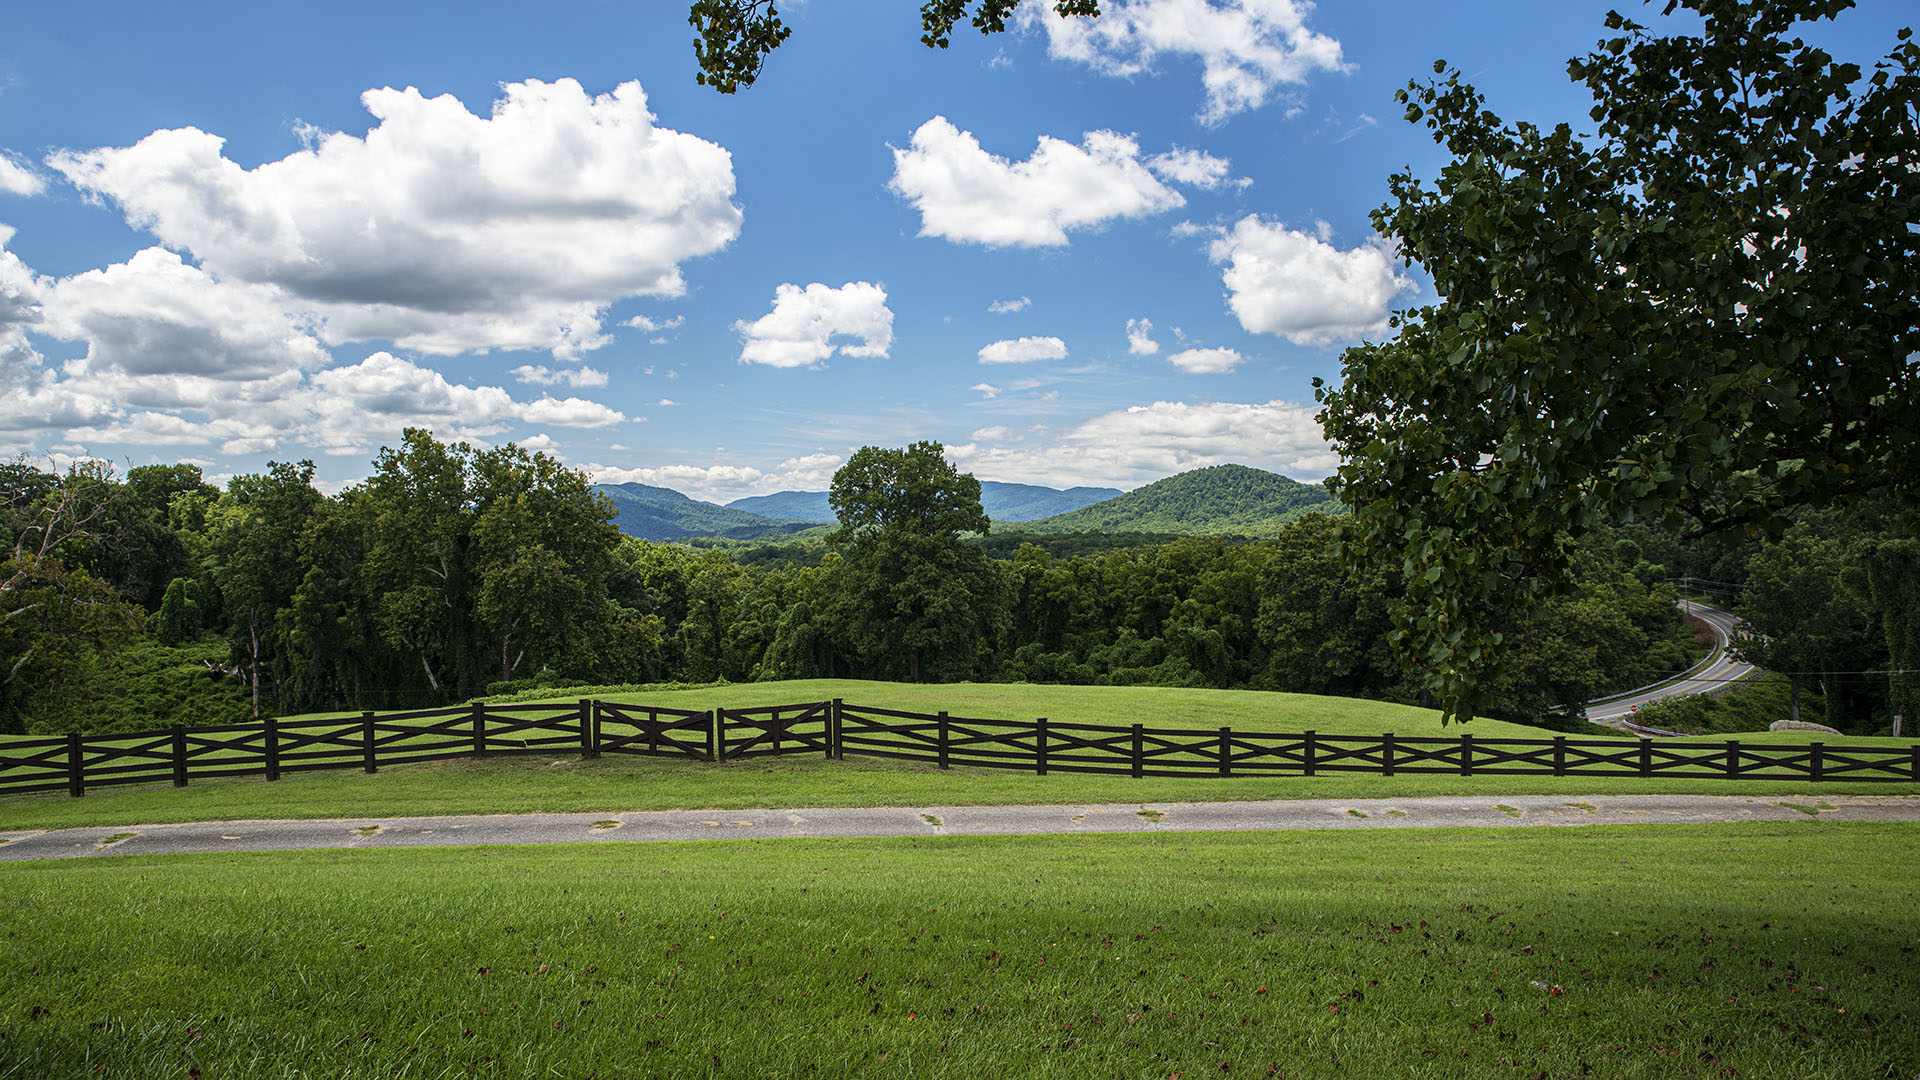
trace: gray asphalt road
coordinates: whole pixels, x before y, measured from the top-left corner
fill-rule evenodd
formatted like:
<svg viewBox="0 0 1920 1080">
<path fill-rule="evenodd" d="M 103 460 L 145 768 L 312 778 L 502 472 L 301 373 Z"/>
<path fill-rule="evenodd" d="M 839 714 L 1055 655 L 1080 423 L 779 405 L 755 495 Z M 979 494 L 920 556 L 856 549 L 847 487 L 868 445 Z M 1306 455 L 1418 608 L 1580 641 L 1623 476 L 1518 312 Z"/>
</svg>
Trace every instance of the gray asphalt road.
<svg viewBox="0 0 1920 1080">
<path fill-rule="evenodd" d="M 1742 821 L 1920 821 L 1920 797 L 1871 795 L 1782 797 L 1672 795 L 1510 796 L 1497 800 L 1450 797 L 1402 799 L 1042 806 L 641 812 L 307 821 L 215 822 L 0 833 L 0 861 L 134 854 L 588 842 L 605 843 L 737 839 L 1181 832 L 1203 830 L 1277 830 L 1707 823 Z"/>
<path fill-rule="evenodd" d="M 1737 621 L 1731 613 L 1696 601 L 1686 601 L 1687 610 L 1710 627 L 1718 639 L 1718 653 L 1706 664 L 1689 671 L 1682 679 L 1620 697 L 1590 704 L 1587 710 L 1588 719 L 1598 723 L 1608 723 L 1630 718 L 1636 707 L 1670 696 L 1719 691 L 1732 682 L 1752 676 L 1759 670 L 1752 665 L 1733 659 L 1725 649 L 1736 629 Z"/>
</svg>

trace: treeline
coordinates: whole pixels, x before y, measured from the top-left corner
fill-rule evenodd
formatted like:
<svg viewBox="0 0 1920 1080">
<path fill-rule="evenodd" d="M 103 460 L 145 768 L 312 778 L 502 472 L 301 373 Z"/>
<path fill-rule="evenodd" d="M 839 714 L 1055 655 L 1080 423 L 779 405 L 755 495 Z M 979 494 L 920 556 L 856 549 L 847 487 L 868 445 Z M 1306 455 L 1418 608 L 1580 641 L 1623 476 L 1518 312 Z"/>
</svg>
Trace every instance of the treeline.
<svg viewBox="0 0 1920 1080">
<path fill-rule="evenodd" d="M 1028 543 L 997 559 L 973 477 L 953 473 L 933 443 L 898 451 L 861 450 L 834 481 L 841 526 L 823 546 L 756 561 L 751 548 L 698 548 L 622 537 L 583 475 L 511 445 L 482 451 L 409 430 L 399 448 L 380 451 L 368 480 L 329 497 L 314 488 L 312 464 L 277 464 L 214 489 L 193 465 L 142 466 L 117 479 L 95 464 L 56 476 L 17 462 L 4 472 L 7 615 L 0 637 L 8 672 L 0 700 L 0 730 L 103 730 L 243 720 L 256 714 L 443 704 L 499 689 L 588 684 L 835 677 L 1204 686 L 1414 700 L 1413 681 L 1389 639 L 1399 570 L 1351 566 L 1341 554 L 1335 520 L 1315 514 L 1255 543 L 1193 538 L 1059 556 Z M 1522 720 L 1687 667 L 1697 650 L 1675 611 L 1666 568 L 1610 536 L 1583 544 L 1580 585 L 1511 637 L 1514 656 L 1496 714 Z"/>
</svg>

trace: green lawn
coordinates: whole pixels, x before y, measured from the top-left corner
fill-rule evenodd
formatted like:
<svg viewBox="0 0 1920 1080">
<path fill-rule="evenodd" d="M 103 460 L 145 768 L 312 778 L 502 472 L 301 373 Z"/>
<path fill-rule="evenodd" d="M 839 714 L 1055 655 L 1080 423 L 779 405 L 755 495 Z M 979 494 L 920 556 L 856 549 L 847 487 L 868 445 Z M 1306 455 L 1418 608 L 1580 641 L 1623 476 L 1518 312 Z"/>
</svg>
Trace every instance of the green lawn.
<svg viewBox="0 0 1920 1080">
<path fill-rule="evenodd" d="M 1913 1077 L 1920 1065 L 1920 826 L 1805 822 L 1748 825 L 1345 833 L 735 842 L 100 858 L 0 865 L 0 1076 L 173 1078 L 708 1077 L 1645 1077 Z"/>
<path fill-rule="evenodd" d="M 291 774 L 271 784 L 259 779 L 197 781 L 182 790 L 163 785 L 95 789 L 79 800 L 56 794 L 0 799 L 0 830 L 210 820 L 376 817 L 552 811 L 621 812 L 634 810 L 1102 803 L 1532 794 L 1687 793 L 1812 796 L 1849 793 L 1917 794 L 1920 785 L 1694 780 L 1591 779 L 1417 774 L 1215 779 L 1140 778 L 954 769 L 851 756 L 839 763 L 803 756 L 714 765 L 683 759 L 606 756 L 589 762 L 557 750 L 553 755 L 386 767 L 372 776 L 353 770 Z M 1279 731 L 1316 730 L 1328 734 L 1454 735 L 1462 728 L 1440 728 L 1437 712 L 1369 701 L 1240 691 L 982 684 L 934 685 L 812 681 L 724 686 L 685 691 L 603 695 L 571 690 L 550 695 L 562 699 L 592 696 L 693 709 L 753 706 L 840 697 L 852 703 L 1003 718 L 1048 717 L 1053 720 Z M 1552 733 L 1481 719 L 1464 728 L 1478 737 L 1538 738 Z M 1748 743 L 1805 743 L 1807 733 L 1742 734 Z M 1886 744 L 1891 739 L 1828 740 L 1836 744 Z"/>
</svg>

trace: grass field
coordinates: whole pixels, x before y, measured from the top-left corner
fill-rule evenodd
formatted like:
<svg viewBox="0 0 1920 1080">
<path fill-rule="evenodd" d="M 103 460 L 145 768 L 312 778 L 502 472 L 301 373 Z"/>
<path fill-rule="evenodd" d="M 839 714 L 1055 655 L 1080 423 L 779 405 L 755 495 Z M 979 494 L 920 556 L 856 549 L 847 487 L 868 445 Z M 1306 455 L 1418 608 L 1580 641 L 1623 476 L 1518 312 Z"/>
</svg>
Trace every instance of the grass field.
<svg viewBox="0 0 1920 1080">
<path fill-rule="evenodd" d="M 304 773 L 272 783 L 254 779 L 197 782 L 181 790 L 166 785 L 97 789 L 79 800 L 56 794 L 0 799 L 0 830 L 212 820 L 377 817 L 480 813 L 891 806 L 1050 804 L 1459 795 L 1658 793 L 1758 794 L 1804 796 L 1858 792 L 1917 794 L 1920 785 L 1694 780 L 1590 779 L 1420 774 L 1218 779 L 1134 778 L 953 769 L 856 757 L 837 762 L 801 756 L 715 765 L 680 759 L 607 756 L 589 762 L 557 753 L 553 757 L 491 759 L 390 767 L 370 776 L 356 771 Z M 1362 700 L 1238 691 L 977 684 L 940 685 L 810 681 L 735 685 L 683 691 L 592 696 L 692 709 L 747 707 L 838 697 L 862 704 L 1007 718 L 1045 716 L 1059 721 L 1295 731 L 1311 728 L 1327 734 L 1454 734 L 1433 711 Z M 1544 736 L 1541 730 L 1482 719 L 1464 728 L 1479 738 Z M 1805 743 L 1808 733 L 1758 733 L 1739 736 L 1746 743 Z M 1891 739 L 1828 739 L 1834 743 L 1887 744 Z M 585 689 L 552 693 L 559 700 L 589 696 Z"/>
<path fill-rule="evenodd" d="M 0 1077 L 334 1077 L 1123 1077 L 1914 1077 L 1920 1057 L 1920 827 L 1811 822 L 1761 825 L 1121 837 L 792 841 L 108 858 L 0 865 Z"/>
</svg>

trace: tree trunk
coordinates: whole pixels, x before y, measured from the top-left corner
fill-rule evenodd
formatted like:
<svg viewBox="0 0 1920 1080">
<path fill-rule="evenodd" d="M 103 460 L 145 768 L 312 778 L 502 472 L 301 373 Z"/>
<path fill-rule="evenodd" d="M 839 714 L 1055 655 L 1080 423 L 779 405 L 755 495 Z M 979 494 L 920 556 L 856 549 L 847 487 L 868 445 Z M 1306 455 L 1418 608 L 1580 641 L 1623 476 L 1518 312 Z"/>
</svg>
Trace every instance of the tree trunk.
<svg viewBox="0 0 1920 1080">
<path fill-rule="evenodd" d="M 250 611 L 248 619 L 250 634 L 250 655 L 252 714 L 253 719 L 257 720 L 261 717 L 260 702 L 260 666 L 259 662 L 260 650 L 258 618 L 256 613 Z"/>
<path fill-rule="evenodd" d="M 1796 723 L 1800 722 L 1800 675 L 1789 675 L 1791 709 L 1790 714 L 1792 721 Z"/>
</svg>

